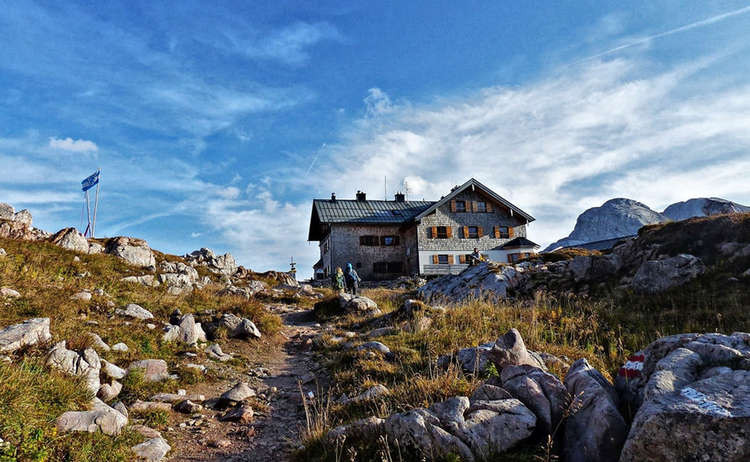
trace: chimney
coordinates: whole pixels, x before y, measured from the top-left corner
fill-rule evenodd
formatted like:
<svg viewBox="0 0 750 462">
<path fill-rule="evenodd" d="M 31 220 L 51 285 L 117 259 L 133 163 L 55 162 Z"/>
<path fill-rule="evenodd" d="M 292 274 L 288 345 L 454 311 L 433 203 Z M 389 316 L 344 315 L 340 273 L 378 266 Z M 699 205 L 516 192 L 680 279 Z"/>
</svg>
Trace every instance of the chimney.
<svg viewBox="0 0 750 462">
<path fill-rule="evenodd" d="M 331 201 L 335 202 L 336 200 L 336 195 L 335 193 L 331 193 Z"/>
<path fill-rule="evenodd" d="M 404 194 L 399 192 L 395 194 L 395 201 L 398 202 L 405 202 L 405 196 Z"/>
<path fill-rule="evenodd" d="M 356 200 L 359 201 L 366 201 L 366 193 L 358 190 L 356 194 Z"/>
</svg>

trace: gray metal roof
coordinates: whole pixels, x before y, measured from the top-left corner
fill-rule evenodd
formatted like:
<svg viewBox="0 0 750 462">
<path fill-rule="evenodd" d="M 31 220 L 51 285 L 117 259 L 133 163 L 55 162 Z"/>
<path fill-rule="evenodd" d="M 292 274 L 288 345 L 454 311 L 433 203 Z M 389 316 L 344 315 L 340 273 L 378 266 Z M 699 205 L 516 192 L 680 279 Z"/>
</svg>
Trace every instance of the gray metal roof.
<svg viewBox="0 0 750 462">
<path fill-rule="evenodd" d="M 406 201 L 402 202 L 394 201 L 364 200 L 366 201 L 336 199 L 336 200 L 316 199 L 312 202 L 320 223 L 354 223 L 397 224 L 409 221 L 435 203 L 431 201 Z"/>
<path fill-rule="evenodd" d="M 530 247 L 534 248 L 539 247 L 539 245 L 522 236 L 519 236 L 509 241 L 502 246 L 502 248 Z"/>
</svg>

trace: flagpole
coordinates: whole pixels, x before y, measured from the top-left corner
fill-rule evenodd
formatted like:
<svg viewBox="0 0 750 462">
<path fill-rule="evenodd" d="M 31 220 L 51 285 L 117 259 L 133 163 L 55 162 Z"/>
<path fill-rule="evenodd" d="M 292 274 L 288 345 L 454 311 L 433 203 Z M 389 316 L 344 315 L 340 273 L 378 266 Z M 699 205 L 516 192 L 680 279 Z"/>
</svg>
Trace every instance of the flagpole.
<svg viewBox="0 0 750 462">
<path fill-rule="evenodd" d="M 93 218 L 93 222 L 91 232 L 92 239 L 95 235 L 96 217 L 97 217 L 98 203 L 100 186 L 101 174 L 100 175 L 101 169 L 98 169 L 98 179 L 95 198 L 95 204 Z"/>
<path fill-rule="evenodd" d="M 87 213 L 87 230 L 91 230 L 91 215 L 90 210 L 89 197 L 88 190 L 86 190 L 85 193 L 85 197 Z M 84 238 L 85 236 L 85 231 L 84 233 Z"/>
</svg>

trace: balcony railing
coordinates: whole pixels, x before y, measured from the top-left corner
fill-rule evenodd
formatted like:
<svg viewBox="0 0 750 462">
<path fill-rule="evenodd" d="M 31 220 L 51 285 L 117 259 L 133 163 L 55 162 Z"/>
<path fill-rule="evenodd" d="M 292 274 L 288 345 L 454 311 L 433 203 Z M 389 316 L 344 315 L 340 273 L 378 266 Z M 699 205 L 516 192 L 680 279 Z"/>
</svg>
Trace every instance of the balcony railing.
<svg viewBox="0 0 750 462">
<path fill-rule="evenodd" d="M 459 274 L 469 266 L 468 264 L 455 264 L 451 265 L 445 264 L 430 264 L 428 265 L 424 265 L 424 275 L 434 275 Z"/>
</svg>

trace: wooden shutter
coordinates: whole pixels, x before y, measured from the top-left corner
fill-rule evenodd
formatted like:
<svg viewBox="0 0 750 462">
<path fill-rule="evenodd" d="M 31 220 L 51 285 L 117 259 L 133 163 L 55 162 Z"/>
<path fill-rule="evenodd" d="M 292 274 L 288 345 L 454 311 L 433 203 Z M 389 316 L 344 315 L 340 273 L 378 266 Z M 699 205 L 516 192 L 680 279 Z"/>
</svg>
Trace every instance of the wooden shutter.
<svg viewBox="0 0 750 462">
<path fill-rule="evenodd" d="M 514 236 L 514 228 L 509 226 L 508 228 L 509 238 L 513 238 Z"/>
<path fill-rule="evenodd" d="M 439 263 L 439 259 L 438 255 L 433 255 L 432 258 L 433 264 L 437 264 Z"/>
<path fill-rule="evenodd" d="M 493 237 L 497 239 L 498 238 L 500 237 L 499 227 L 497 226 L 493 226 Z"/>
<path fill-rule="evenodd" d="M 488 213 L 492 213 L 493 211 L 493 207 L 491 203 L 490 202 L 486 202 L 486 212 Z"/>
<path fill-rule="evenodd" d="M 465 203 L 464 207 L 466 212 L 470 212 L 472 210 L 471 207 L 471 202 L 469 201 L 464 201 Z"/>
<path fill-rule="evenodd" d="M 459 256 L 459 263 L 461 264 L 465 264 L 466 262 L 466 255 L 462 254 L 460 255 Z"/>
<path fill-rule="evenodd" d="M 431 227 L 431 238 L 437 238 L 437 228 L 438 227 L 435 226 Z"/>
<path fill-rule="evenodd" d="M 513 263 L 513 260 L 512 255 L 514 254 L 508 254 L 507 258 L 509 263 Z"/>
<path fill-rule="evenodd" d="M 451 200 L 450 205 L 451 211 L 452 213 L 456 213 L 456 200 Z"/>
<path fill-rule="evenodd" d="M 478 238 L 481 238 L 483 235 L 483 228 L 481 227 L 479 227 L 477 228 L 478 232 Z"/>
<path fill-rule="evenodd" d="M 463 238 L 469 238 L 469 231 L 468 226 L 464 226 L 463 229 Z"/>
<path fill-rule="evenodd" d="M 454 263 L 454 256 L 452 255 L 448 255 L 448 263 L 449 265 L 453 265 Z"/>
<path fill-rule="evenodd" d="M 447 226 L 446 229 L 446 234 L 447 238 L 452 238 L 452 228 L 451 226 Z"/>
<path fill-rule="evenodd" d="M 471 207 L 472 212 L 476 213 L 478 210 L 477 203 L 476 201 L 472 201 L 472 209 Z"/>
</svg>

